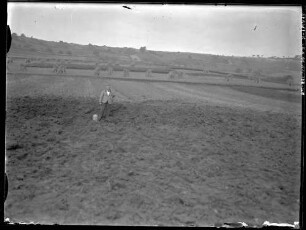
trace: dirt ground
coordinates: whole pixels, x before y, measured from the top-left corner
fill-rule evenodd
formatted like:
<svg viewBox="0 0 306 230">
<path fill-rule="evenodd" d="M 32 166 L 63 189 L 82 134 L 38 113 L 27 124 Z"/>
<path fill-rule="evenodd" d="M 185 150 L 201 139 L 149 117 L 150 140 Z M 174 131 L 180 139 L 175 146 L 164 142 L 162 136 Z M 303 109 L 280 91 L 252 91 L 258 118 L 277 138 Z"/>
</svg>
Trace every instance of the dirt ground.
<svg viewBox="0 0 306 230">
<path fill-rule="evenodd" d="M 5 206 L 5 216 L 14 222 L 31 221 L 42 223 L 128 225 L 206 226 L 218 223 L 243 221 L 252 225 L 261 225 L 264 221 L 293 223 L 299 219 L 300 161 L 300 134 L 301 130 L 300 99 L 295 93 L 278 91 L 274 94 L 259 88 L 250 90 L 229 87 L 193 86 L 170 83 L 139 83 L 116 81 L 99 81 L 95 79 L 86 79 L 63 77 L 48 78 L 40 76 L 11 76 L 7 81 L 6 153 L 8 160 L 6 168 L 9 178 L 9 193 Z M 91 116 L 99 111 L 98 101 L 99 91 L 109 83 L 117 96 L 109 118 L 99 123 L 93 121 Z"/>
</svg>

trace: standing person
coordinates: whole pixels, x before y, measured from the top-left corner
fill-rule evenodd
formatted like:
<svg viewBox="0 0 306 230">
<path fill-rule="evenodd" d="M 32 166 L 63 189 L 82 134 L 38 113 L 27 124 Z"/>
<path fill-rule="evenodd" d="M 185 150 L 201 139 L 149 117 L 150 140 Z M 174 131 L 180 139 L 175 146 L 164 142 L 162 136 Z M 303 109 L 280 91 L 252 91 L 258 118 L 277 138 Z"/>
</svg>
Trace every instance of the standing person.
<svg viewBox="0 0 306 230">
<path fill-rule="evenodd" d="M 101 92 L 99 100 L 99 104 L 101 105 L 101 114 L 99 120 L 100 121 L 103 117 L 103 115 L 106 119 L 108 117 L 110 108 L 109 109 L 111 103 L 113 103 L 113 99 L 115 96 L 112 92 L 110 86 L 107 86 L 106 89 Z"/>
</svg>

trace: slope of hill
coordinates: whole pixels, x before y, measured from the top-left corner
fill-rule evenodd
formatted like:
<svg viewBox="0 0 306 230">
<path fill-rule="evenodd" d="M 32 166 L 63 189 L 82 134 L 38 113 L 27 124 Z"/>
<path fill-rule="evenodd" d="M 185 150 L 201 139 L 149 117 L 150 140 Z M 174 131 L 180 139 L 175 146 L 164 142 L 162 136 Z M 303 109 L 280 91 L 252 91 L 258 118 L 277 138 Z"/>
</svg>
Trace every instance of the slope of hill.
<svg viewBox="0 0 306 230">
<path fill-rule="evenodd" d="M 10 57 L 30 57 L 51 58 L 75 60 L 79 60 L 87 62 L 97 62 L 118 64 L 127 65 L 136 65 L 165 66 L 175 68 L 182 68 L 198 70 L 219 71 L 227 73 L 248 74 L 255 70 L 260 72 L 264 75 L 270 77 L 283 77 L 289 74 L 293 76 L 298 83 L 301 77 L 301 58 L 276 58 L 246 57 L 223 56 L 217 55 L 180 52 L 173 52 L 153 51 L 147 50 L 143 47 L 139 49 L 129 48 L 125 47 L 121 48 L 115 47 L 99 46 L 90 44 L 84 45 L 69 43 L 61 41 L 57 42 L 38 39 L 32 37 L 30 38 L 23 35 L 19 36 L 13 32 L 12 39 L 12 45 L 9 54 Z M 138 57 L 136 59 L 130 56 Z"/>
</svg>

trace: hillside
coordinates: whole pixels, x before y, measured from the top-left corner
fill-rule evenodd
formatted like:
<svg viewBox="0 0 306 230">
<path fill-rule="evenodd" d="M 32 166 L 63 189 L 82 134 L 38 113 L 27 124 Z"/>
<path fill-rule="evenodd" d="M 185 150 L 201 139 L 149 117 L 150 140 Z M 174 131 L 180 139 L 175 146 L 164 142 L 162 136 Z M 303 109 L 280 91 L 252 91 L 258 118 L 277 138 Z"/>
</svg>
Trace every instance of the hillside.
<svg viewBox="0 0 306 230">
<path fill-rule="evenodd" d="M 301 57 L 291 58 L 278 58 L 246 57 L 224 56 L 210 54 L 206 54 L 179 52 L 172 52 L 154 51 L 148 50 L 144 47 L 137 49 L 124 47 L 123 48 L 100 46 L 90 44 L 84 45 L 69 43 L 61 41 L 57 42 L 26 37 L 25 35 L 19 36 L 13 32 L 12 39 L 12 45 L 8 57 L 38 57 L 42 59 L 46 58 L 67 59 L 73 61 L 108 63 L 124 65 L 153 66 L 161 66 L 173 68 L 194 70 L 218 71 L 227 73 L 246 74 L 256 71 L 260 71 L 263 75 L 271 77 L 283 77 L 288 74 L 293 75 L 297 83 L 301 77 Z"/>
<path fill-rule="evenodd" d="M 7 59 L 6 74 L 6 168 L 9 191 L 4 207 L 5 215 L 12 223 L 67 224 L 71 225 L 184 226 L 219 226 L 223 223 L 243 222 L 252 227 L 261 227 L 266 220 L 275 223 L 292 223 L 299 220 L 300 189 L 301 135 L 302 104 L 299 83 L 287 85 L 284 74 L 293 73 L 298 76 L 302 73 L 294 67 L 298 66 L 298 60 L 283 59 L 243 58 L 189 53 L 149 51 L 144 48 L 139 49 L 73 44 L 46 41 L 14 35 L 12 48 Z M 107 86 L 111 87 L 115 102 L 109 105 L 110 115 L 97 121 L 92 120 L 94 115 L 102 115 L 98 97 Z M 257 68 L 265 74 L 259 82 L 252 75 L 243 73 Z M 106 63 L 118 64 L 112 67 Z M 230 77 L 230 71 L 237 72 Z"/>
</svg>

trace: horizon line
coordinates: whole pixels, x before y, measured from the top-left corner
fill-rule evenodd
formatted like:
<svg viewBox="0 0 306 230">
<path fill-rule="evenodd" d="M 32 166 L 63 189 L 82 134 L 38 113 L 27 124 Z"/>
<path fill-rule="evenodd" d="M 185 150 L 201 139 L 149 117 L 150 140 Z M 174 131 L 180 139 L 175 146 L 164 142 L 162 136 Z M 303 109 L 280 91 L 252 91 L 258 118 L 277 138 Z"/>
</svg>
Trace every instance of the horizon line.
<svg viewBox="0 0 306 230">
<path fill-rule="evenodd" d="M 244 57 L 251 58 L 294 58 L 297 56 L 302 56 L 302 54 L 296 54 L 292 56 L 274 56 L 276 55 L 266 56 L 258 54 L 254 54 L 249 56 L 244 55 L 236 55 L 232 54 L 232 55 L 219 54 L 213 53 L 199 53 L 188 51 L 177 51 L 161 50 L 157 50 L 145 49 L 148 51 L 160 52 L 175 53 L 184 53 L 206 55 L 210 55 L 228 57 L 236 57 L 240 58 Z M 89 42 L 88 44 L 77 43 L 64 41 L 62 40 L 56 41 L 52 40 L 48 40 L 41 38 L 39 38 L 32 36 L 27 35 L 24 33 L 20 33 L 20 35 L 16 32 L 11 31 L 12 37 L 14 33 L 15 34 L 20 37 L 22 37 L 22 34 L 27 38 L 42 40 L 48 42 L 53 42 L 58 43 L 62 42 L 64 43 L 77 45 L 86 46 L 90 45 L 95 46 L 101 47 L 105 46 L 109 48 L 114 48 L 125 49 L 125 48 L 138 50 L 142 47 L 146 47 L 147 48 L 145 45 L 138 48 L 134 47 L 127 47 L 125 46 L 119 47 L 103 45 L 99 45 L 93 44 Z"/>
</svg>

